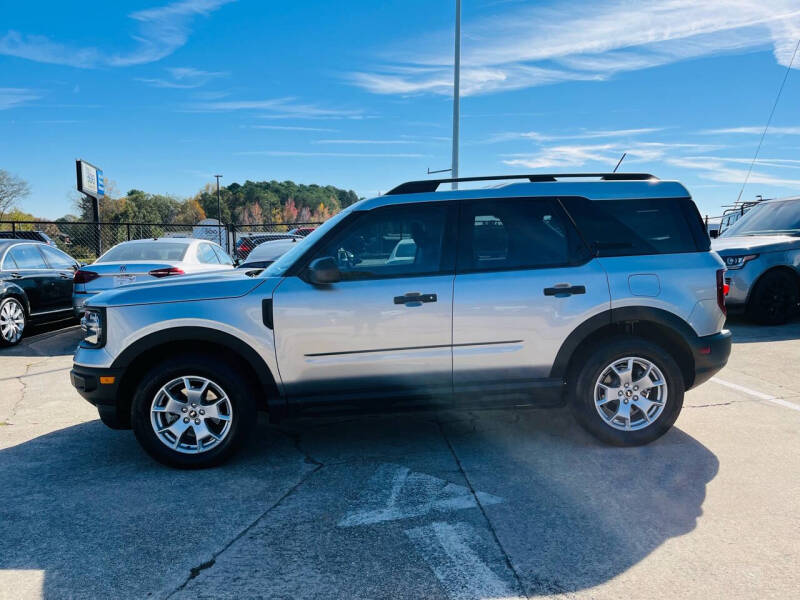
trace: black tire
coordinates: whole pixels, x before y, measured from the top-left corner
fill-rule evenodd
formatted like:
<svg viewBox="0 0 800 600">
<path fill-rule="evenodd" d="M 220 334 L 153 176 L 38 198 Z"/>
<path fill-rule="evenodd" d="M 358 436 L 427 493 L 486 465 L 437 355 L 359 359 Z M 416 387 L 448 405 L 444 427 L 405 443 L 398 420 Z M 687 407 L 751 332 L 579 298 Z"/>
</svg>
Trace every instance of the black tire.
<svg viewBox="0 0 800 600">
<path fill-rule="evenodd" d="M 0 329 L 0 347 L 8 347 L 17 345 L 21 340 L 27 325 L 27 317 L 23 303 L 17 298 L 10 296 L 0 301 L 0 315 L 1 315 L 12 307 L 16 310 L 20 310 L 22 321 L 22 329 L 18 337 L 15 335 L 10 338 L 8 340 Z"/>
<path fill-rule="evenodd" d="M 164 361 L 144 374 L 133 398 L 131 409 L 131 421 L 134 432 L 141 445 L 155 460 L 172 467 L 188 469 L 204 468 L 220 465 L 244 445 L 255 427 L 257 416 L 255 397 L 257 392 L 247 382 L 247 377 L 234 366 L 217 357 L 197 353 L 181 355 Z M 229 429 L 224 437 L 209 449 L 197 454 L 182 453 L 167 446 L 159 437 L 151 422 L 151 405 L 162 387 L 179 377 L 201 377 L 209 379 L 222 390 L 229 400 L 231 415 Z M 194 430 L 191 425 L 178 439 L 191 442 L 194 437 Z"/>
<path fill-rule="evenodd" d="M 618 336 L 599 343 L 581 353 L 576 359 L 568 381 L 571 407 L 574 415 L 583 428 L 599 439 L 607 443 L 620 446 L 636 446 L 646 444 L 660 437 L 670 429 L 679 415 L 683 404 L 685 385 L 681 371 L 672 356 L 658 345 L 648 340 L 632 336 Z M 614 362 L 628 357 L 637 357 L 650 362 L 661 372 L 666 383 L 666 400 L 660 414 L 649 424 L 640 429 L 623 431 L 615 428 L 604 420 L 595 404 L 595 386 L 602 373 Z M 629 423 L 645 418 L 639 408 L 630 408 Z M 620 400 L 614 400 L 609 403 L 605 410 L 612 413 Z"/>
<path fill-rule="evenodd" d="M 748 318 L 755 323 L 763 325 L 777 325 L 786 323 L 797 311 L 799 297 L 798 284 L 796 278 L 786 271 L 779 270 L 766 273 L 758 281 L 751 295 L 746 308 Z"/>
</svg>

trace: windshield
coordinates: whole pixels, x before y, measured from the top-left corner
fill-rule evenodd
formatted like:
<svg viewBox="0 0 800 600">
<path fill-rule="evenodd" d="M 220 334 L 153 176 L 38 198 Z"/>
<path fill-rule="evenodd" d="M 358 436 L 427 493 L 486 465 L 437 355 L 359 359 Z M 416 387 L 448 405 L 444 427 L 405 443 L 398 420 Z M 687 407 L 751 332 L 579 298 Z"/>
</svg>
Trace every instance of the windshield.
<svg viewBox="0 0 800 600">
<path fill-rule="evenodd" d="M 785 201 L 764 203 L 756 205 L 735 222 L 731 227 L 724 231 L 721 237 L 745 236 L 777 234 L 777 233 L 795 235 L 800 234 L 800 200 L 787 200 Z"/>
<path fill-rule="evenodd" d="M 153 242 L 144 242 L 122 243 L 113 248 L 97 259 L 96 263 L 122 261 L 182 261 L 187 251 L 189 245 L 184 243 L 175 243 L 151 241 Z"/>
<path fill-rule="evenodd" d="M 352 211 L 352 205 L 331 218 L 313 231 L 303 239 L 298 241 L 294 247 L 267 268 L 262 275 L 266 277 L 275 276 L 282 276 L 307 249 L 323 236 L 346 216 Z"/>
</svg>

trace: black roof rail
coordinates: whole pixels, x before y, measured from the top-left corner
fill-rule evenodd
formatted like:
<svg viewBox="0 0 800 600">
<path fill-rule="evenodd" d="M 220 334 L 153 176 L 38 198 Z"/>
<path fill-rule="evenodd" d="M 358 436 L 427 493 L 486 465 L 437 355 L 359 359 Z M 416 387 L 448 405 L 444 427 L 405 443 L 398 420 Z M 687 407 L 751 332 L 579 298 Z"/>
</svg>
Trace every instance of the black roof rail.
<svg viewBox="0 0 800 600">
<path fill-rule="evenodd" d="M 504 175 L 423 180 L 405 182 L 388 191 L 386 195 L 408 194 L 430 192 L 435 192 L 441 184 L 456 182 L 491 181 L 522 179 L 527 179 L 531 182 L 554 182 L 561 178 L 598 178 L 608 181 L 634 181 L 658 179 L 649 173 L 556 173 L 554 174 L 538 174 Z"/>
</svg>

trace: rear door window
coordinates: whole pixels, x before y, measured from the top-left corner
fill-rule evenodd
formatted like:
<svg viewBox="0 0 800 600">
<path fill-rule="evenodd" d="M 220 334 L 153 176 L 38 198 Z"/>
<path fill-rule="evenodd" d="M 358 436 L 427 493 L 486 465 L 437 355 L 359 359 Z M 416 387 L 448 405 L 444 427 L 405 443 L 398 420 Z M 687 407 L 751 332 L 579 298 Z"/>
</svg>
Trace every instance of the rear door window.
<svg viewBox="0 0 800 600">
<path fill-rule="evenodd" d="M 197 255 L 199 263 L 208 264 L 219 264 L 219 260 L 211 245 L 207 243 L 202 243 L 198 248 Z"/>
<path fill-rule="evenodd" d="M 38 269 L 36 270 L 48 269 L 43 257 L 36 246 L 32 244 L 24 244 L 12 248 L 9 252 L 9 254 L 17 265 L 20 270 L 32 269 Z"/>
<path fill-rule="evenodd" d="M 589 258 L 589 253 L 556 200 L 543 198 L 478 200 L 462 204 L 458 267 L 459 272 L 544 268 L 566 266 L 583 262 Z"/>
<path fill-rule="evenodd" d="M 699 214 L 689 198 L 605 200 L 590 200 L 583 198 L 563 198 L 562 202 L 576 223 L 582 236 L 597 252 L 598 256 L 615 256 L 665 254 L 695 252 L 709 249 L 708 235 L 698 229 L 703 229 Z"/>
</svg>

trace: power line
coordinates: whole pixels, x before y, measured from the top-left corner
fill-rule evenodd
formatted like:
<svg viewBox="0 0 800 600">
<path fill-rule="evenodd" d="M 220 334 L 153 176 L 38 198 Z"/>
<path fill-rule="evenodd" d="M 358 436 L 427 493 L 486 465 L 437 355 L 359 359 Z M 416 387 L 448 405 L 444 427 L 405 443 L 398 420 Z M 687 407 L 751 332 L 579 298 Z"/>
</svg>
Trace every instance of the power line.
<svg viewBox="0 0 800 600">
<path fill-rule="evenodd" d="M 770 112 L 769 116 L 752 161 L 749 167 L 745 178 L 737 198 L 737 203 L 739 202 L 750 177 L 754 164 L 756 161 L 763 143 L 766 134 L 769 127 L 783 90 L 797 53 L 800 46 L 800 41 L 799 39 L 779 89 L 777 96 Z"/>
</svg>

